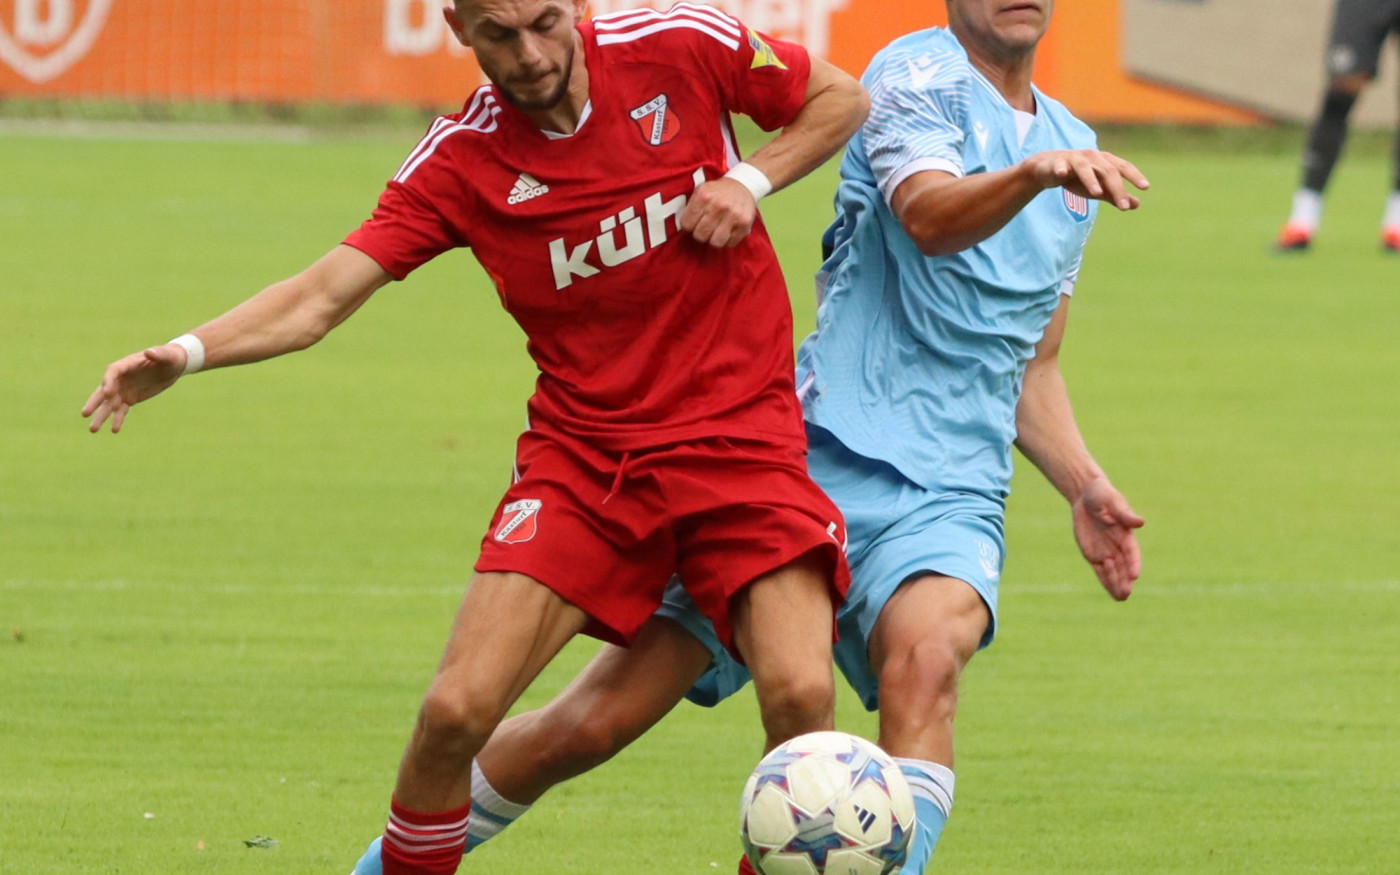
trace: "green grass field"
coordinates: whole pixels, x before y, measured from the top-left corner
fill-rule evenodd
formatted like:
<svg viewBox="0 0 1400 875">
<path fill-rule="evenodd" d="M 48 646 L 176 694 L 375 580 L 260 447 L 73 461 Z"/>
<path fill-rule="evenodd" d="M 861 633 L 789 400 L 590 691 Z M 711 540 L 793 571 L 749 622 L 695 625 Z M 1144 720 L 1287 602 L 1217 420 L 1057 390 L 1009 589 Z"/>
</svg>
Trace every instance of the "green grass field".
<svg viewBox="0 0 1400 875">
<path fill-rule="evenodd" d="M 109 360 L 188 329 L 316 258 L 360 221 L 417 133 L 293 143 L 0 137 L 0 873 L 344 873 L 381 825 L 399 755 L 494 503 L 505 485 L 533 374 L 522 341 L 468 253 L 451 254 L 382 293 L 317 349 L 281 361 L 199 376 L 134 412 L 121 436 L 89 436 L 77 411 Z M 1375 873 L 1400 871 L 1400 459 L 1395 432 L 1400 422 L 1400 259 L 1381 256 L 1375 232 L 1388 171 L 1381 149 L 1350 154 L 1335 179 L 1324 232 L 1310 256 L 1279 258 L 1266 252 L 1296 179 L 1295 154 L 1197 139 L 1184 144 L 1122 134 L 1108 143 L 1139 162 L 1155 184 L 1137 215 L 1103 214 L 1086 260 L 1063 355 L 1083 429 L 1100 459 L 1147 519 L 1145 574 L 1128 604 L 1111 604 L 1073 548 L 1066 507 L 1023 461 L 1014 486 L 1000 640 L 964 676 L 957 808 L 933 870 L 952 873 Z M 463 873 L 732 872 L 737 794 L 760 749 L 755 706 L 748 694 L 710 712 L 685 705 L 616 761 L 550 796 L 514 828 L 467 860 Z M 813 323 L 810 282 L 835 176 L 831 167 L 764 204 L 805 331 Z M 524 707 L 543 703 L 595 648 L 577 641 L 525 696 Z M 843 685 L 838 725 L 866 735 L 875 727 Z M 257 835 L 276 838 L 275 849 L 245 847 Z"/>
</svg>

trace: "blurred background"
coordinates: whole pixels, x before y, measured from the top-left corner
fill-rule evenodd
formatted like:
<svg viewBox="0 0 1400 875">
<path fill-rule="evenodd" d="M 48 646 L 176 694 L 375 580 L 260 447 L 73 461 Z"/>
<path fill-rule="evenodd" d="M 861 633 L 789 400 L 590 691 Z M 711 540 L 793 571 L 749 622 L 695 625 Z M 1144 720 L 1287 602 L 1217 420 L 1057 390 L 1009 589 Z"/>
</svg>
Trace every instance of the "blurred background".
<svg viewBox="0 0 1400 875">
<path fill-rule="evenodd" d="M 152 106 L 197 103 L 248 103 L 283 106 L 451 106 L 478 74 L 469 54 L 456 43 L 440 16 L 441 0 L 230 0 L 208 4 L 174 0 L 5 0 L 0 3 L 0 94 L 12 116 L 28 101 L 31 111 L 64 112 L 54 101 L 118 102 Z M 1037 83 L 1093 122 L 1257 125 L 1272 119 L 1301 121 L 1314 111 L 1322 88 L 1321 61 L 1330 21 L 1330 0 L 1063 0 L 1038 55 Z M 940 0 L 723 0 L 715 3 L 762 32 L 797 41 L 855 74 L 890 39 L 917 27 L 945 22 Z M 1381 82 L 1363 101 L 1354 120 L 1363 126 L 1388 126 L 1394 120 L 1396 63 L 1393 51 L 1385 53 Z M 629 0 L 593 0 L 592 13 L 666 4 Z"/>
</svg>

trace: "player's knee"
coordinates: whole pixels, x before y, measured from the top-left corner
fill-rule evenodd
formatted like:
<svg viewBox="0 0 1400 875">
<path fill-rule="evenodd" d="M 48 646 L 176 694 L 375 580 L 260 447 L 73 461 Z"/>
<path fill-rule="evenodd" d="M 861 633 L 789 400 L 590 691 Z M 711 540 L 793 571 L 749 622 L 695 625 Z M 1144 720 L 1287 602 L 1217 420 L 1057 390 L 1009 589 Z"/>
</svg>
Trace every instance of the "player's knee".
<svg viewBox="0 0 1400 875">
<path fill-rule="evenodd" d="M 467 764 L 484 746 L 501 717 L 500 710 L 454 692 L 432 689 L 425 697 L 421 706 L 415 740 L 416 747 L 424 754 L 436 760 L 460 761 Z"/>
<path fill-rule="evenodd" d="M 883 701 L 900 701 L 907 712 L 924 714 L 931 720 L 950 719 L 956 709 L 958 681 L 966 659 L 955 642 L 946 636 L 930 636 L 919 640 L 901 651 L 888 656 L 881 671 L 880 681 L 881 697 Z"/>
<path fill-rule="evenodd" d="M 763 719 L 770 736 L 785 738 L 830 727 L 835 701 L 834 681 L 828 666 L 822 666 L 826 671 L 818 670 L 796 673 L 766 680 L 763 689 L 758 690 Z"/>
</svg>

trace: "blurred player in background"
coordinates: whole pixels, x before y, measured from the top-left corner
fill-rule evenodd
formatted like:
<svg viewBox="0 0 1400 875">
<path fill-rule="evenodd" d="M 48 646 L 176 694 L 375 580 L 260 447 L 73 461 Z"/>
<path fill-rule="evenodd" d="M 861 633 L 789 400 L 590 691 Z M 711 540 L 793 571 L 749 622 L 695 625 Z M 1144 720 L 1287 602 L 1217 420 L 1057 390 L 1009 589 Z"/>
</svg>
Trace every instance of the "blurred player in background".
<svg viewBox="0 0 1400 875">
<path fill-rule="evenodd" d="M 498 507 L 400 767 L 386 832 L 371 865 L 389 875 L 447 875 L 461 859 L 471 800 L 470 764 L 521 691 L 572 636 L 582 631 L 625 646 L 659 607 L 667 581 L 679 573 L 693 600 L 754 673 L 768 747 L 803 732 L 831 728 L 835 694 L 831 666 L 833 601 L 847 586 L 840 513 L 806 474 L 801 410 L 795 394 L 790 304 L 778 262 L 756 210 L 757 199 L 805 174 L 835 153 L 866 116 L 867 98 L 857 81 L 794 45 L 764 39 L 729 16 L 703 6 L 624 13 L 584 23 L 585 0 L 460 0 L 444 14 L 492 83 L 475 91 L 461 114 L 439 118 L 387 186 L 371 219 L 315 264 L 178 339 L 113 363 L 83 409 L 94 431 L 121 428 L 129 409 L 198 369 L 249 363 L 306 348 L 350 316 L 377 290 L 449 249 L 470 245 L 523 330 L 541 375 L 529 404 L 530 428 L 518 442 L 515 478 Z M 727 115 L 747 113 L 765 130 L 784 130 L 741 164 Z"/>
<path fill-rule="evenodd" d="M 1320 225 L 1323 206 L 1323 195 L 1347 137 L 1349 115 L 1362 89 L 1375 79 L 1381 51 L 1388 35 L 1400 32 L 1400 0 L 1337 0 L 1326 59 L 1329 80 L 1320 111 L 1311 128 L 1303 163 L 1302 186 L 1294 193 L 1292 210 L 1276 244 L 1281 251 L 1302 251 L 1309 247 Z M 1394 148 L 1393 181 L 1383 215 L 1381 233 L 1383 249 L 1400 254 L 1400 134 L 1398 130 Z"/>
<path fill-rule="evenodd" d="M 1036 47 L 1048 26 L 1054 0 L 947 0 L 950 29 L 930 29 L 901 38 L 876 55 L 863 79 L 873 100 L 870 119 L 851 141 L 841 167 L 836 220 L 825 236 L 817 331 L 801 345 L 798 372 L 809 436 L 809 471 L 846 514 L 853 582 L 839 616 L 838 664 L 868 709 L 879 708 L 881 746 L 898 759 L 915 795 L 919 827 L 903 873 L 923 873 L 950 810 L 954 792 L 953 728 L 959 676 L 974 652 L 992 642 L 1004 550 L 1003 521 L 1015 443 L 1069 501 L 1076 542 L 1109 595 L 1128 598 L 1142 566 L 1134 530 L 1143 523 L 1084 446 L 1057 360 L 1083 249 L 1102 200 L 1123 211 L 1140 206 L 1126 184 L 1146 189 L 1148 181 L 1131 163 L 1097 149 L 1095 133 L 1030 82 Z M 606 760 L 665 715 L 683 696 L 710 705 L 740 689 L 748 677 L 678 587 L 669 589 L 667 602 L 630 651 L 608 646 L 549 706 L 504 722 L 472 768 L 477 804 L 467 828 L 470 847 L 494 836 L 553 785 Z"/>
</svg>

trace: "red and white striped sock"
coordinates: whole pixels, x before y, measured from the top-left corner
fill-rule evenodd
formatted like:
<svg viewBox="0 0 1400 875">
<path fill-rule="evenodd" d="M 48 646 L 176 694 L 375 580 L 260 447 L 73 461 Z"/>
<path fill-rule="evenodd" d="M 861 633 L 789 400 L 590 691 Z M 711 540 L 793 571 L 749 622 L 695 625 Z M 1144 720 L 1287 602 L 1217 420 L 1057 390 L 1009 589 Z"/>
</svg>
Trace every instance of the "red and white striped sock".
<svg viewBox="0 0 1400 875">
<path fill-rule="evenodd" d="M 393 800 L 381 850 L 383 875 L 452 875 L 456 872 L 464 851 L 470 805 L 444 812 L 426 813 L 411 811 Z"/>
</svg>

